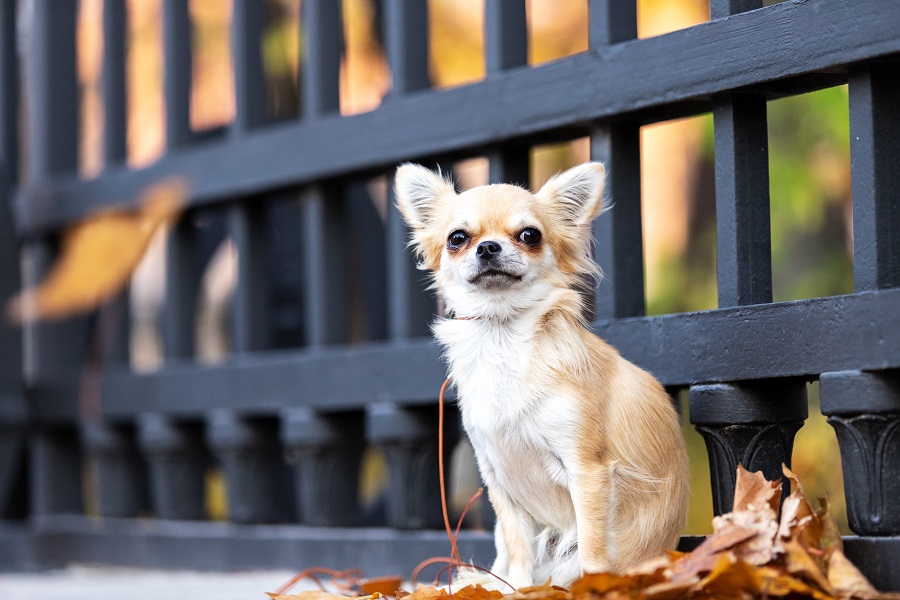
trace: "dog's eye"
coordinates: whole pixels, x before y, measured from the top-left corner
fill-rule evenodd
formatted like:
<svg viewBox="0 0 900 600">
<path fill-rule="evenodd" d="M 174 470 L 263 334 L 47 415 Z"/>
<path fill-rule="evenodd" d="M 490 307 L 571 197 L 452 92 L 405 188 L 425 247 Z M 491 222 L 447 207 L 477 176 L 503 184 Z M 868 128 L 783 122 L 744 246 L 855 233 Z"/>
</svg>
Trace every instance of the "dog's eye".
<svg viewBox="0 0 900 600">
<path fill-rule="evenodd" d="M 461 230 L 457 230 L 450 234 L 448 238 L 448 247 L 455 249 L 460 247 L 466 243 L 469 239 L 469 235 L 465 232 Z"/>
<path fill-rule="evenodd" d="M 541 235 L 540 231 L 535 228 L 531 227 L 527 227 L 519 234 L 518 239 L 522 242 L 528 245 L 533 246 L 538 244 L 541 240 Z"/>
</svg>

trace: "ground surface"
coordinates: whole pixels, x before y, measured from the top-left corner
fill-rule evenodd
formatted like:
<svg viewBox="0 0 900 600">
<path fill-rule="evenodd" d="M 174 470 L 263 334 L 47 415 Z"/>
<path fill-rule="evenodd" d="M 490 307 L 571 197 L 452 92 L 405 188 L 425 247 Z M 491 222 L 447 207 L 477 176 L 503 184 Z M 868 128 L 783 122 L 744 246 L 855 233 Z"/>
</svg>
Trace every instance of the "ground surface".
<svg viewBox="0 0 900 600">
<path fill-rule="evenodd" d="M 252 571 L 229 573 L 210 573 L 82 566 L 73 566 L 66 569 L 39 573 L 17 574 L 0 573 L 0 599 L 5 600 L 234 600 L 269 600 L 264 592 L 273 592 L 295 574 L 288 571 Z"/>
</svg>

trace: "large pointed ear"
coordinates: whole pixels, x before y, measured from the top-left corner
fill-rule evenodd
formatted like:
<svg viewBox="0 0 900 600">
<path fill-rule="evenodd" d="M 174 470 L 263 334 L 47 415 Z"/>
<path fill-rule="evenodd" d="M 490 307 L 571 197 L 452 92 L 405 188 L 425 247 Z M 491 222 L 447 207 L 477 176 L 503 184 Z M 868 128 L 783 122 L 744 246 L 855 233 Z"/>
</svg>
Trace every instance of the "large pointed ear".
<svg viewBox="0 0 900 600">
<path fill-rule="evenodd" d="M 572 168 L 551 178 L 536 194 L 539 201 L 559 208 L 567 218 L 571 219 L 576 225 L 586 225 L 602 213 L 605 207 L 603 199 L 606 177 L 604 166 L 598 162 L 587 162 Z"/>
<path fill-rule="evenodd" d="M 400 166 L 395 175 L 395 190 L 398 208 L 409 226 L 414 229 L 422 229 L 426 227 L 433 217 L 438 200 L 443 196 L 455 194 L 453 184 L 445 179 L 439 174 L 419 165 L 407 163 Z"/>
</svg>

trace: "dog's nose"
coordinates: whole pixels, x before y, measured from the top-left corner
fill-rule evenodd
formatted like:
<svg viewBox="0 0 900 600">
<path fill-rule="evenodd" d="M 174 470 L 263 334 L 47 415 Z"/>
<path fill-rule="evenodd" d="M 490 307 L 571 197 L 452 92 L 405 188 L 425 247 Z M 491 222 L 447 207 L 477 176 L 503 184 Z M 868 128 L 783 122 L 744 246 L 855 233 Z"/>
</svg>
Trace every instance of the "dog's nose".
<svg viewBox="0 0 900 600">
<path fill-rule="evenodd" d="M 497 255 L 501 252 L 501 248 L 500 244 L 494 241 L 483 241 L 477 245 L 476 253 L 479 258 L 485 259 L 489 259 Z"/>
</svg>

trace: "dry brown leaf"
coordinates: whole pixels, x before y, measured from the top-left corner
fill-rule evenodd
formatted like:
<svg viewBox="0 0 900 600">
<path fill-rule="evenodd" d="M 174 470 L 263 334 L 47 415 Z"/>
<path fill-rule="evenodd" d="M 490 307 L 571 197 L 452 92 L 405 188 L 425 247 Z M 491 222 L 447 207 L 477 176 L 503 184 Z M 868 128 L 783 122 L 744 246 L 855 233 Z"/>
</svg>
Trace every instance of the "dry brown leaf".
<svg viewBox="0 0 900 600">
<path fill-rule="evenodd" d="M 517 600 L 568 600 L 572 598 L 572 593 L 561 587 L 552 585 L 552 581 L 548 580 L 545 584 L 530 586 L 518 589 L 512 594 L 505 597 Z"/>
<path fill-rule="evenodd" d="M 843 542 L 841 534 L 836 521 L 833 517 L 828 499 L 824 496 L 818 498 L 819 504 L 817 515 L 822 528 L 819 549 L 823 551 L 824 555 L 824 560 L 827 561 L 833 551 L 838 550 L 843 551 Z"/>
<path fill-rule="evenodd" d="M 675 582 L 668 581 L 654 584 L 649 586 L 643 590 L 643 597 L 647 600 L 677 600 L 686 597 L 686 594 L 698 583 L 698 579 Z"/>
<path fill-rule="evenodd" d="M 453 590 L 453 595 L 454 599 L 465 600 L 498 600 L 503 598 L 503 594 L 496 590 L 488 590 L 478 584 L 467 586 L 458 590 Z"/>
<path fill-rule="evenodd" d="M 771 482 L 767 480 L 761 471 L 751 473 L 738 464 L 732 512 L 747 510 L 756 510 L 766 503 L 773 512 L 777 513 L 781 497 L 781 482 Z"/>
<path fill-rule="evenodd" d="M 358 586 L 361 593 L 366 594 L 370 594 L 379 593 L 386 596 L 394 596 L 402 583 L 404 579 L 400 576 L 382 576 L 384 577 L 370 578 L 360 581 Z"/>
<path fill-rule="evenodd" d="M 168 224 L 176 217 L 186 197 L 186 188 L 180 180 L 170 179 L 151 187 L 142 195 L 139 211 L 111 210 L 99 212 L 67 230 L 63 237 L 60 256 L 46 277 L 38 286 L 25 290 L 8 302 L 6 309 L 8 317 L 17 324 L 46 319 L 57 319 L 94 309 L 121 291 L 140 262 L 153 236 L 160 227 Z"/>
<path fill-rule="evenodd" d="M 760 581 L 760 596 L 765 597 L 782 597 L 787 596 L 812 598 L 816 600 L 829 600 L 833 597 L 815 589 L 804 582 L 773 567 L 757 567 L 757 575 Z"/>
<path fill-rule="evenodd" d="M 714 531 L 723 533 L 735 529 L 740 532 L 753 531 L 754 535 L 730 547 L 730 551 L 738 558 L 754 565 L 763 565 L 771 561 L 776 551 L 776 541 L 778 530 L 778 525 L 775 514 L 766 503 L 754 510 L 741 510 L 714 517 L 713 522 Z"/>
<path fill-rule="evenodd" d="M 700 592 L 716 598 L 743 598 L 748 595 L 757 596 L 760 590 L 759 580 L 756 576 L 754 567 L 728 553 L 719 556 L 717 563 L 707 576 L 692 587 L 693 591 Z"/>
<path fill-rule="evenodd" d="M 814 584 L 817 588 L 826 593 L 832 593 L 832 588 L 828 579 L 823 572 L 821 565 L 808 553 L 803 545 L 797 539 L 789 539 L 784 544 L 785 556 L 784 560 L 786 570 L 792 575 L 801 579 L 810 584 Z"/>
<path fill-rule="evenodd" d="M 639 585 L 640 579 L 645 576 L 637 575 L 618 575 L 610 573 L 595 573 L 593 574 L 586 574 L 580 579 L 572 584 L 571 590 L 573 596 L 578 596 L 584 594 L 602 595 L 614 590 L 627 589 L 640 589 L 644 585 Z M 660 577 L 658 581 L 664 580 L 664 577 Z"/>
<path fill-rule="evenodd" d="M 806 497 L 800 480 L 787 466 L 783 464 L 783 473 L 791 482 L 793 491 L 784 502 L 779 529 L 779 538 L 784 539 L 791 538 L 797 538 L 804 547 L 822 549 L 822 540 L 825 526 L 818 511 L 814 509 Z"/>
<path fill-rule="evenodd" d="M 828 564 L 828 580 L 835 592 L 836 597 L 844 599 L 873 600 L 895 600 L 900 599 L 900 593 L 879 593 L 858 569 L 849 561 L 841 550 L 835 549 L 831 554 Z"/>
<path fill-rule="evenodd" d="M 331 593 L 320 590 L 311 590 L 293 594 L 286 594 L 266 593 L 273 600 L 368 600 L 377 600 L 383 597 L 378 593 L 365 596 L 345 596 Z"/>
<path fill-rule="evenodd" d="M 699 580 L 702 575 L 713 569 L 717 562 L 719 554 L 728 550 L 738 544 L 756 536 L 757 532 L 752 529 L 735 526 L 715 532 L 691 552 L 683 555 L 672 561 L 672 575 L 671 580 L 675 582 L 693 580 Z"/>
<path fill-rule="evenodd" d="M 410 594 L 402 596 L 398 595 L 406 600 L 430 600 L 447 598 L 449 600 L 449 595 L 446 590 L 437 588 L 430 586 L 420 585 L 417 589 Z"/>
</svg>

